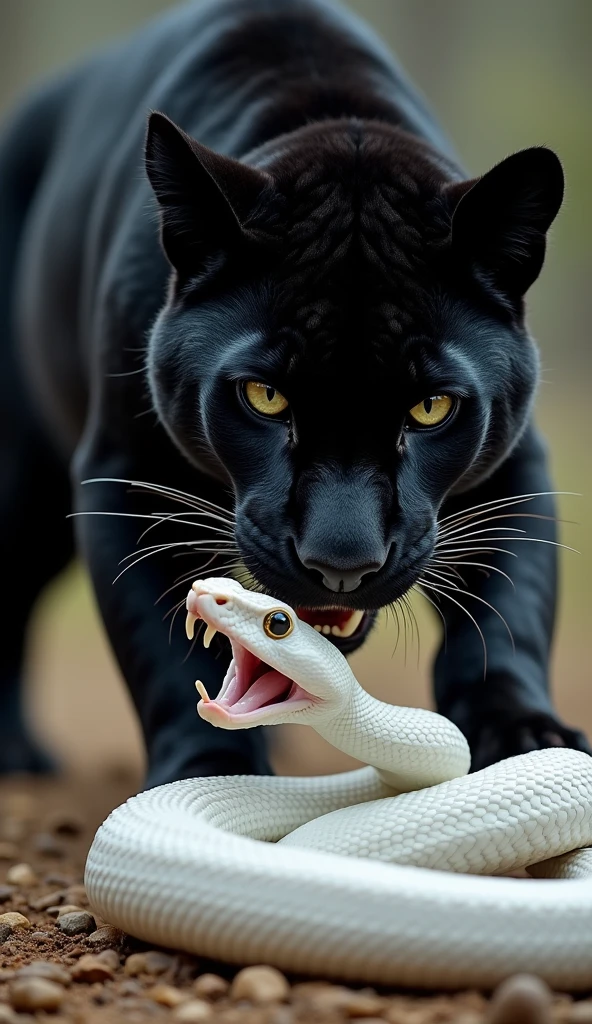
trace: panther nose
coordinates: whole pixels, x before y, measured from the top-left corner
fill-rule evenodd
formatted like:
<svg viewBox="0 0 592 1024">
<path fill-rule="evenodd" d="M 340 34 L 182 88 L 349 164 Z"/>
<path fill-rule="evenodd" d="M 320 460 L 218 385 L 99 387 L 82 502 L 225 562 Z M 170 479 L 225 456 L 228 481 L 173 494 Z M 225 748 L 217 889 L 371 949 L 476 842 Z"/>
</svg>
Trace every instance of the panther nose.
<svg viewBox="0 0 592 1024">
<path fill-rule="evenodd" d="M 321 572 L 323 585 L 331 591 L 339 593 L 346 593 L 356 590 L 360 585 L 364 576 L 377 571 L 381 568 L 383 562 L 373 562 L 367 565 L 350 569 L 337 568 L 318 562 L 313 559 L 303 558 L 303 564 L 308 568 Z"/>
</svg>

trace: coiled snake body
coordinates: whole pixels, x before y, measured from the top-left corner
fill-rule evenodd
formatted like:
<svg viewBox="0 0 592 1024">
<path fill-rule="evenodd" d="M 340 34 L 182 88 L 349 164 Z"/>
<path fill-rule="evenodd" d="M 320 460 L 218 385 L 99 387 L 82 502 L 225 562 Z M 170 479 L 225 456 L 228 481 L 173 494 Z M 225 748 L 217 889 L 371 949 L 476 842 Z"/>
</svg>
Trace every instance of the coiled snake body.
<svg viewBox="0 0 592 1024">
<path fill-rule="evenodd" d="M 201 700 L 197 711 L 214 725 L 232 729 L 287 722 L 310 724 L 334 745 L 369 765 L 356 771 L 320 778 L 225 777 L 182 781 L 140 794 L 113 812 L 98 831 L 88 856 L 85 879 L 91 904 L 103 918 L 146 941 L 236 963 L 266 962 L 291 972 L 320 973 L 350 980 L 432 987 L 490 986 L 516 971 L 536 972 L 555 987 L 581 990 L 592 987 L 592 849 L 592 777 L 592 758 L 581 752 L 555 748 L 521 755 L 470 775 L 467 743 L 454 725 L 433 712 L 385 705 L 362 690 L 340 652 L 287 606 L 228 579 L 196 581 L 187 600 L 191 630 L 196 617 L 206 621 L 206 641 L 216 629 L 229 636 L 234 655 L 218 698 Z M 527 867 L 533 879 L 479 876 L 503 875 Z"/>
</svg>

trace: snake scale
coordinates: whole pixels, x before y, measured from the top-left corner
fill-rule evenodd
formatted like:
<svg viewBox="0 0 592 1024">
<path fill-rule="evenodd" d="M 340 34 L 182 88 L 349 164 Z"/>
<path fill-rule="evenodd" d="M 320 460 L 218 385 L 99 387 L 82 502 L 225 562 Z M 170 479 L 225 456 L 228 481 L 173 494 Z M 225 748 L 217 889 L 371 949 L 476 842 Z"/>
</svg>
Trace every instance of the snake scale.
<svg viewBox="0 0 592 1024">
<path fill-rule="evenodd" d="M 197 618 L 206 621 L 205 643 L 218 630 L 230 639 L 233 657 L 218 698 L 211 700 L 200 685 L 199 715 L 220 728 L 239 728 L 291 722 L 311 725 L 335 746 L 368 766 L 338 775 L 310 778 L 220 777 L 182 781 L 142 793 L 114 811 L 98 831 L 88 856 L 85 881 L 92 906 L 103 918 L 143 940 L 235 963 L 269 963 L 289 972 L 320 974 L 348 980 L 427 987 L 491 986 L 518 970 L 536 973 L 554 987 L 581 991 L 592 986 L 592 849 L 592 769 L 592 758 L 581 752 L 556 748 L 520 755 L 468 776 L 469 754 L 465 739 L 453 724 L 431 711 L 390 706 L 367 695 L 334 645 L 299 618 L 290 607 L 222 577 L 196 581 L 187 599 L 189 633 Z M 532 878 L 499 877 L 526 867 Z"/>
</svg>

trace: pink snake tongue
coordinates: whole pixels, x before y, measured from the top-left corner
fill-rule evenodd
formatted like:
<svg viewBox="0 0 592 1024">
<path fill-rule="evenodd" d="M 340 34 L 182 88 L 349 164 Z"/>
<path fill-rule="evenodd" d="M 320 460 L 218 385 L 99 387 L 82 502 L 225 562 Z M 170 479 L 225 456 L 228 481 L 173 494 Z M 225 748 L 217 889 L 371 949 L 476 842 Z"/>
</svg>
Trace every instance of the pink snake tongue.
<svg viewBox="0 0 592 1024">
<path fill-rule="evenodd" d="M 291 684 L 289 679 L 281 673 L 275 670 L 270 670 L 258 678 L 240 700 L 230 705 L 229 709 L 233 712 L 247 712 L 259 709 L 263 705 L 285 693 L 287 689 Z"/>
</svg>

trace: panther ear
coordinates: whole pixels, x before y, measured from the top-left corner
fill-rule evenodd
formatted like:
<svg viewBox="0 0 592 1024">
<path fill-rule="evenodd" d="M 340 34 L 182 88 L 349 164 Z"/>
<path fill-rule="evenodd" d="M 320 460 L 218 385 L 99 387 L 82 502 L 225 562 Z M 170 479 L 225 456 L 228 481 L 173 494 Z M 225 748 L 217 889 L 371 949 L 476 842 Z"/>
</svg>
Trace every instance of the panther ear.
<svg viewBox="0 0 592 1024">
<path fill-rule="evenodd" d="M 561 163 L 552 151 L 543 147 L 535 147 L 511 155 L 479 179 L 446 185 L 446 192 L 454 211 L 452 219 L 451 246 L 453 255 L 477 276 L 513 301 L 519 300 L 539 275 L 544 261 L 547 231 L 557 214 L 563 200 L 564 178 Z"/>
<path fill-rule="evenodd" d="M 224 255 L 246 243 L 261 242 L 266 235 L 256 226 L 275 192 L 272 178 L 264 172 L 217 153 L 192 138 L 162 113 L 154 112 L 149 119 L 145 153 L 146 171 L 160 207 L 162 245 L 171 264 L 181 273 L 196 273 L 206 260 Z"/>
</svg>

